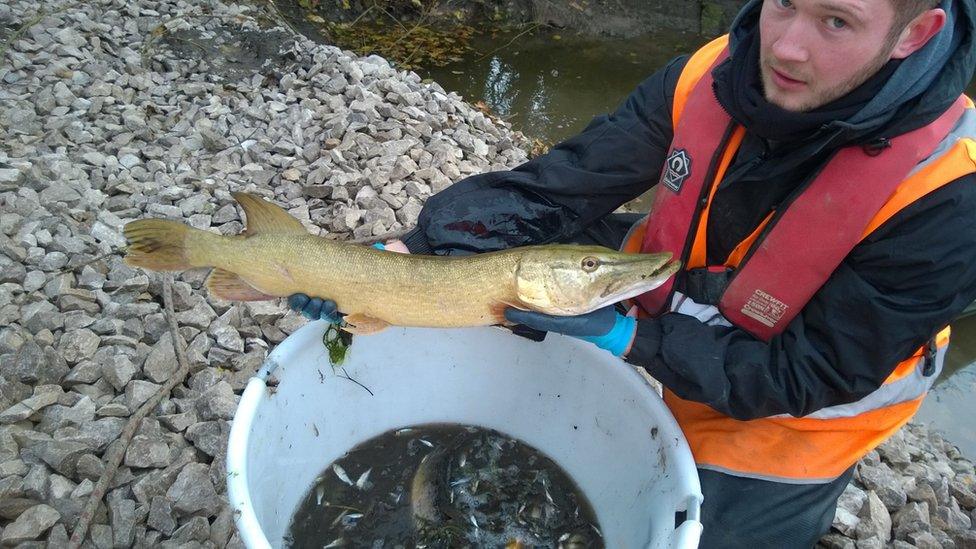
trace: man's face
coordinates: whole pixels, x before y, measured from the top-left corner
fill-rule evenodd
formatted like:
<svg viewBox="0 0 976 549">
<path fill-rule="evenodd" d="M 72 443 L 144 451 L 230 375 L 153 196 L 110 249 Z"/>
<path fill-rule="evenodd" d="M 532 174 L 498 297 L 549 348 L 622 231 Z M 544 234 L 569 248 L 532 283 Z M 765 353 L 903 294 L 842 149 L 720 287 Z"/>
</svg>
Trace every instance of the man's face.
<svg viewBox="0 0 976 549">
<path fill-rule="evenodd" d="M 888 36 L 896 15 L 890 0 L 764 0 L 759 23 L 761 43 L 760 66 L 765 95 L 768 101 L 786 110 L 800 112 L 812 110 L 848 93 L 868 79 L 890 59 L 895 41 Z"/>
</svg>

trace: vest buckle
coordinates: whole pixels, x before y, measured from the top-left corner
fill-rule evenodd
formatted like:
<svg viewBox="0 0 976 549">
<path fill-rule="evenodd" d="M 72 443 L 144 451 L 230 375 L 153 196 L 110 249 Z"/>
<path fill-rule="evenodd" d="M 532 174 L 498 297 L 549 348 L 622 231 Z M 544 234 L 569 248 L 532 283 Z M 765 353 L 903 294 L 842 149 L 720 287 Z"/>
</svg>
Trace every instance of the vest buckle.
<svg viewBox="0 0 976 549">
<path fill-rule="evenodd" d="M 922 372 L 923 376 L 929 377 L 936 371 L 936 362 L 938 351 L 935 338 L 933 337 L 927 342 L 923 358 L 924 362 Z"/>
</svg>

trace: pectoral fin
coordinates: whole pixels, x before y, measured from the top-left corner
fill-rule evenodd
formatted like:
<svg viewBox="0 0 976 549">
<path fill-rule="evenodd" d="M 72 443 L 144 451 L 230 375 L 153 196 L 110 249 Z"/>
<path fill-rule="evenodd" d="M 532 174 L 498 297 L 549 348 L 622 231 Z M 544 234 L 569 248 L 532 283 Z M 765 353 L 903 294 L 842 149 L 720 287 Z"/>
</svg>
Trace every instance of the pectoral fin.
<svg viewBox="0 0 976 549">
<path fill-rule="evenodd" d="M 344 317 L 345 323 L 342 329 L 350 333 L 357 335 L 363 335 L 375 333 L 387 328 L 390 324 L 383 320 L 359 313 L 354 313 Z"/>
<path fill-rule="evenodd" d="M 275 299 L 275 297 L 259 291 L 232 272 L 217 268 L 215 268 L 210 275 L 207 281 L 207 286 L 210 292 L 218 298 L 230 301 L 258 301 Z"/>
<path fill-rule="evenodd" d="M 525 306 L 520 304 L 503 301 L 499 301 L 494 303 L 489 307 L 495 324 L 502 325 L 513 325 L 505 318 L 504 313 L 507 308 L 512 308 L 522 310 L 528 310 Z"/>
</svg>

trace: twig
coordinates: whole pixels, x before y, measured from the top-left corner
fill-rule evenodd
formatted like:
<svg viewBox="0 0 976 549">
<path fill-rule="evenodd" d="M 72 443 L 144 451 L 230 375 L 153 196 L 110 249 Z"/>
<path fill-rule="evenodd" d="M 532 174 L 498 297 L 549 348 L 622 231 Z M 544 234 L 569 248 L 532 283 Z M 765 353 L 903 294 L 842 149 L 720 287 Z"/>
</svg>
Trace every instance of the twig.
<svg viewBox="0 0 976 549">
<path fill-rule="evenodd" d="M 142 419 L 146 417 L 173 388 L 182 383 L 189 370 L 189 362 L 186 355 L 185 344 L 179 332 L 173 305 L 172 290 L 172 276 L 167 274 L 163 281 L 163 296 L 165 316 L 168 322 L 176 357 L 179 365 L 178 369 L 163 386 L 130 417 L 125 426 L 120 437 L 108 449 L 105 456 L 105 469 L 95 486 L 87 503 L 79 517 L 69 543 L 69 549 L 80 549 L 96 511 L 104 496 L 121 462 L 126 450 Z"/>
<path fill-rule="evenodd" d="M 284 23 L 292 33 L 294 37 L 302 36 L 301 34 L 284 15 L 277 6 L 274 0 L 268 0 L 268 1 L 280 22 Z"/>
<path fill-rule="evenodd" d="M 363 384 L 355 379 L 350 377 L 343 366 L 337 368 L 342 371 L 342 376 L 335 372 L 336 368 L 334 366 L 333 370 L 336 376 L 340 378 L 346 379 L 358 385 L 367 391 L 371 396 L 375 396 L 373 392 L 367 387 Z"/>
<path fill-rule="evenodd" d="M 71 267 L 65 267 L 60 270 L 58 274 L 62 274 L 70 272 L 75 272 L 91 264 L 105 259 L 114 255 L 120 254 L 126 251 L 127 246 L 122 246 L 114 249 L 109 252 L 98 256 L 92 259 Z"/>
<path fill-rule="evenodd" d="M 505 44 L 477 58 L 476 61 L 479 61 L 495 53 L 496 52 L 506 48 L 516 41 L 517 39 L 526 34 L 535 30 L 541 26 L 539 23 L 535 23 L 531 25 L 530 24 L 529 28 L 515 36 Z"/>
<path fill-rule="evenodd" d="M 398 19 L 387 10 L 384 7 L 380 6 L 374 1 L 373 5 L 377 7 L 384 13 L 389 17 L 400 27 L 405 31 L 409 29 Z"/>
<path fill-rule="evenodd" d="M 15 42 L 30 28 L 39 22 L 48 15 L 53 15 L 64 11 L 71 6 L 67 6 L 48 14 L 42 9 L 32 18 L 22 25 L 5 41 L 0 49 L 0 64 L 3 60 L 9 47 Z"/>
<path fill-rule="evenodd" d="M 357 24 L 362 18 L 376 7 L 375 4 L 365 10 L 352 21 L 348 25 L 350 29 Z"/>
</svg>

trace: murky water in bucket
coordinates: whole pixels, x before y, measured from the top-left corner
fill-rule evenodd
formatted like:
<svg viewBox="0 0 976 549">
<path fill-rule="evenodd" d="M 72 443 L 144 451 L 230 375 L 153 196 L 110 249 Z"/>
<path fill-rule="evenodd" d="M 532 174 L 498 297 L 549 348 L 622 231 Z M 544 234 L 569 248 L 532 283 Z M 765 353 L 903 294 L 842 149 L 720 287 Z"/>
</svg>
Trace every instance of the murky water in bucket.
<svg viewBox="0 0 976 549">
<path fill-rule="evenodd" d="M 548 457 L 524 443 L 493 430 L 449 424 L 435 424 L 391 431 L 360 444 L 322 472 L 303 500 L 291 522 L 286 540 L 288 547 L 391 547 L 495 547 L 604 548 L 594 511 L 571 479 Z"/>
</svg>

